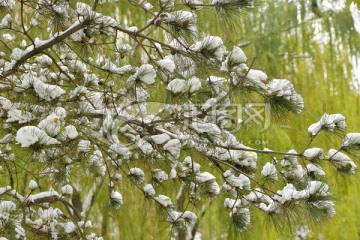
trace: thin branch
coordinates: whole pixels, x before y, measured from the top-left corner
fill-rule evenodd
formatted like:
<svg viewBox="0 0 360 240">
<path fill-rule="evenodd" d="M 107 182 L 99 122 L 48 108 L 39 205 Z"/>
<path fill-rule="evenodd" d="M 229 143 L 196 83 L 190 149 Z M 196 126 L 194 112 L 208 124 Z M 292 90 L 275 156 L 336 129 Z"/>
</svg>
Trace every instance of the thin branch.
<svg viewBox="0 0 360 240">
<path fill-rule="evenodd" d="M 33 45 L 29 47 L 24 51 L 26 53 L 18 60 L 17 60 L 13 67 L 6 71 L 1 73 L 0 76 L 2 78 L 4 78 L 15 73 L 22 64 L 32 57 L 55 45 L 56 44 L 61 42 L 74 33 L 80 30 L 89 24 L 91 22 L 86 20 L 82 22 L 78 22 L 70 27 L 66 31 L 58 33 L 53 37 L 37 47 L 37 46 L 34 47 Z"/>
</svg>

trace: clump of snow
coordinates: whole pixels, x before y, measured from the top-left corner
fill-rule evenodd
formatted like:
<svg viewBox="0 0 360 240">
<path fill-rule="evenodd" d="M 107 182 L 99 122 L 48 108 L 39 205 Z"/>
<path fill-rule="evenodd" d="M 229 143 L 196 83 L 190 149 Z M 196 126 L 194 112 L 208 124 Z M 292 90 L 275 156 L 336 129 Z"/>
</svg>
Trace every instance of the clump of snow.
<svg viewBox="0 0 360 240">
<path fill-rule="evenodd" d="M 116 209 L 120 208 L 121 205 L 123 205 L 123 198 L 121 194 L 122 193 L 120 193 L 116 191 L 112 191 L 111 194 L 110 198 L 112 206 Z"/>
<path fill-rule="evenodd" d="M 26 126 L 21 128 L 17 131 L 16 140 L 17 142 L 21 144 L 22 147 L 28 147 L 33 144 L 38 143 L 46 145 L 59 144 L 61 143 L 57 140 L 47 135 L 45 131 L 37 127 L 33 126 Z"/>
<path fill-rule="evenodd" d="M 345 118 L 342 114 L 327 114 L 325 113 L 318 122 L 315 123 L 309 126 L 308 131 L 309 135 L 314 136 L 316 135 L 322 130 L 333 132 L 336 130 L 340 130 L 341 131 L 345 130 L 346 127 Z"/>
</svg>

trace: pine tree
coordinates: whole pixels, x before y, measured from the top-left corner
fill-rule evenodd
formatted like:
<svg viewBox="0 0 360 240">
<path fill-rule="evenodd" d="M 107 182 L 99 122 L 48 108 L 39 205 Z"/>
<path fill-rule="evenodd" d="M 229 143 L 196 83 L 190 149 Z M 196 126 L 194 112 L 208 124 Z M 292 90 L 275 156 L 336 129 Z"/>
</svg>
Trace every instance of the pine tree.
<svg viewBox="0 0 360 240">
<path fill-rule="evenodd" d="M 256 149 L 244 145 L 236 132 L 247 123 L 238 119 L 241 111 L 254 111 L 254 99 L 277 120 L 290 114 L 297 115 L 303 111 L 304 102 L 290 81 L 283 78 L 271 78 L 264 72 L 254 68 L 254 60 L 247 57 L 240 45 L 226 47 L 222 38 L 211 34 L 198 23 L 201 13 L 212 11 L 228 30 L 245 23 L 238 18 L 255 7 L 252 1 L 240 0 L 214 0 L 208 3 L 200 0 L 173 1 L 169 0 L 116 3 L 99 1 L 89 4 L 80 2 L 43 0 L 38 2 L 5 0 L 0 2 L 1 13 L 0 62 L 1 157 L 0 162 L 3 176 L 0 182 L 0 234 L 9 239 L 57 238 L 71 239 L 132 238 L 122 234 L 122 229 L 115 226 L 124 219 L 117 217 L 117 212 L 132 205 L 140 207 L 140 199 L 155 207 L 159 217 L 155 217 L 151 209 L 146 219 L 153 222 L 164 220 L 171 236 L 180 239 L 194 239 L 202 233 L 199 227 L 203 216 L 214 200 L 222 200 L 234 229 L 241 232 L 250 227 L 252 209 L 263 212 L 275 219 L 297 220 L 297 212 L 317 221 L 334 216 L 335 210 L 323 165 L 333 166 L 333 171 L 354 175 L 356 166 L 350 156 L 360 148 L 360 133 L 346 133 L 345 117 L 341 114 L 325 114 L 308 128 L 306 147 L 287 150 Z M 343 138 L 341 146 L 333 146 L 327 151 L 314 145 L 319 135 L 335 133 Z M 138 221 L 137 217 L 129 213 L 126 222 Z M 110 6 L 114 6 L 115 11 L 105 10 Z M 254 28 L 255 34 L 262 30 Z"/>
</svg>

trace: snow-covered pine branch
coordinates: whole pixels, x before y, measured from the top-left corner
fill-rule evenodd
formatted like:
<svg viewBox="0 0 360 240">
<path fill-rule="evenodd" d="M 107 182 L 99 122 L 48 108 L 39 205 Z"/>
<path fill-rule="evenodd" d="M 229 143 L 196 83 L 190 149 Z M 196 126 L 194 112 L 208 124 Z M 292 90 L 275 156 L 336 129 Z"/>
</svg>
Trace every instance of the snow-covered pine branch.
<svg viewBox="0 0 360 240">
<path fill-rule="evenodd" d="M 353 174 L 357 166 L 345 152 L 358 150 L 360 145 L 359 133 L 348 133 L 340 146 L 336 146 L 325 155 L 325 150 L 313 145 L 319 134 L 345 131 L 345 117 L 340 114 L 326 114 L 308 128 L 308 149 L 254 149 L 244 145 L 227 127 L 230 121 L 227 108 L 233 103 L 233 96 L 239 92 L 250 92 L 269 105 L 276 114 L 301 113 L 304 107 L 304 101 L 289 79 L 272 79 L 263 71 L 256 69 L 240 47 L 234 46 L 228 50 L 220 36 L 208 36 L 198 26 L 197 12 L 213 7 L 218 13 L 227 14 L 233 8 L 240 10 L 251 6 L 250 1 L 185 1 L 181 7 L 172 0 L 161 0 L 157 6 L 145 1 L 129 2 L 150 18 L 133 26 L 124 26 L 125 18 L 114 13 L 110 17 L 97 11 L 97 4 L 111 4 L 104 1 L 97 1 L 93 7 L 80 2 L 42 0 L 35 3 L 0 0 L 1 17 L 0 26 L 0 93 L 0 120 L 2 125 L 0 140 L 0 169 L 3 175 L 0 182 L 0 230 L 9 239 L 27 239 L 38 234 L 53 238 L 102 239 L 99 235 L 101 224 L 115 225 L 116 220 L 108 222 L 110 211 L 101 211 L 102 206 L 110 206 L 119 211 L 130 203 L 141 204 L 137 199 L 132 199 L 125 191 L 138 191 L 145 199 L 153 202 L 164 213 L 174 236 L 192 239 L 200 231 L 198 227 L 205 210 L 197 208 L 208 199 L 212 200 L 221 195 L 225 196 L 224 207 L 229 209 L 230 218 L 236 230 L 243 231 L 251 224 L 251 207 L 271 215 L 285 216 L 298 209 L 307 209 L 312 219 L 319 220 L 335 215 L 335 210 L 321 163 L 326 161 L 341 172 Z M 272 162 L 259 163 L 259 155 L 271 156 Z M 164 191 L 163 185 L 168 183 L 173 185 L 169 192 Z M 26 13 L 19 24 L 15 22 Z"/>
</svg>

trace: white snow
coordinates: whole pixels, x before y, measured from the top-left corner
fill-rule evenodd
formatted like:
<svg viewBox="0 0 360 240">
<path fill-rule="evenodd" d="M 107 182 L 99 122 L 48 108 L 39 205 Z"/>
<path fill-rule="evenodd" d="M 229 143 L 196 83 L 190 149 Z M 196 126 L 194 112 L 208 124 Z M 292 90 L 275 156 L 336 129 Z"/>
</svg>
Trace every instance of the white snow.
<svg viewBox="0 0 360 240">
<path fill-rule="evenodd" d="M 173 61 L 170 59 L 162 59 L 158 61 L 157 60 L 157 65 L 158 63 L 159 67 L 165 70 L 171 72 L 169 73 L 173 73 L 176 67 L 174 61 Z"/>
<path fill-rule="evenodd" d="M 38 183 L 37 185 L 36 181 L 32 180 L 28 183 L 30 184 L 28 185 L 30 190 L 34 190 L 38 188 Z"/>
<path fill-rule="evenodd" d="M 152 185 L 150 184 L 146 184 L 144 187 L 144 192 L 147 193 L 145 194 L 149 196 L 153 196 L 155 195 L 155 191 Z"/>
<path fill-rule="evenodd" d="M 170 136 L 168 134 L 164 133 L 162 134 L 160 134 L 151 136 L 151 139 L 157 144 L 162 144 L 169 140 L 170 140 Z"/>
<path fill-rule="evenodd" d="M 350 133 L 346 134 L 342 142 L 341 148 L 344 149 L 352 149 L 350 148 L 359 149 L 360 147 L 360 133 Z"/>
<path fill-rule="evenodd" d="M 171 91 L 175 94 L 180 93 L 184 91 L 186 86 L 186 81 L 182 79 L 176 79 L 178 78 L 171 80 L 167 87 L 167 90 Z"/>
<path fill-rule="evenodd" d="M 41 144 L 50 145 L 54 144 L 58 144 L 61 143 L 57 140 L 48 136 L 45 131 L 37 127 L 33 126 L 26 126 L 21 128 L 17 131 L 16 140 L 17 142 L 21 144 L 22 147 L 28 147 L 33 144 L 38 142 Z"/>
<path fill-rule="evenodd" d="M 187 88 L 188 88 L 190 93 L 192 93 L 199 90 L 201 87 L 201 83 L 200 79 L 196 77 L 194 77 L 190 78 L 187 82 Z"/>
<path fill-rule="evenodd" d="M 64 186 L 61 188 L 61 189 L 64 195 L 72 195 L 73 193 L 73 188 L 68 184 Z"/>
<path fill-rule="evenodd" d="M 311 160 L 319 159 L 321 160 L 325 158 L 325 157 L 323 149 L 319 148 L 310 148 L 312 149 L 307 149 L 305 150 L 303 156 Z"/>
<path fill-rule="evenodd" d="M 277 171 L 275 165 L 269 162 L 267 162 L 264 166 L 261 172 L 262 176 L 269 178 L 276 181 L 277 179 L 278 181 Z"/>
</svg>

